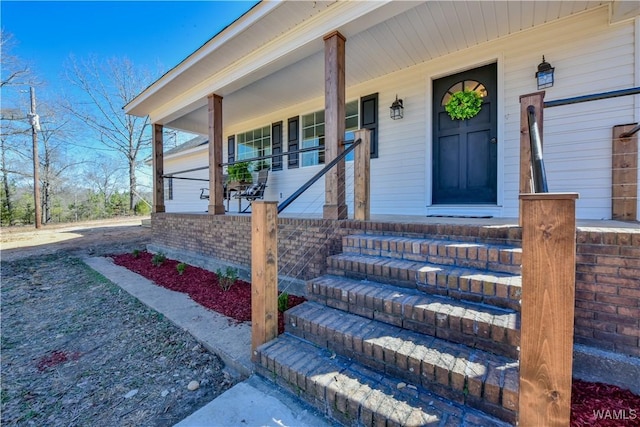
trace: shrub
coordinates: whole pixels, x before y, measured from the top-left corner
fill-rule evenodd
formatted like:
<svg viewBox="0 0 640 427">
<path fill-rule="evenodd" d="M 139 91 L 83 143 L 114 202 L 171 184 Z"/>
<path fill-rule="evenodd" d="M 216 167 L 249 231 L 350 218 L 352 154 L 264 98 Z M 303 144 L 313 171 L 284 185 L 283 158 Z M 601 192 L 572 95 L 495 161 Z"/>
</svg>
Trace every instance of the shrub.
<svg viewBox="0 0 640 427">
<path fill-rule="evenodd" d="M 154 254 L 151 261 L 154 266 L 158 267 L 162 265 L 166 259 L 166 256 L 161 252 Z"/>
<path fill-rule="evenodd" d="M 142 200 L 141 200 L 136 203 L 134 207 L 134 211 L 136 215 L 145 216 L 150 214 L 151 212 L 151 208 L 147 202 Z"/>
<path fill-rule="evenodd" d="M 217 269 L 216 274 L 218 277 L 218 282 L 223 291 L 228 291 L 236 282 L 238 278 L 238 271 L 230 267 L 227 267 L 224 273 L 219 269 Z"/>
<path fill-rule="evenodd" d="M 282 292 L 278 297 L 278 311 L 281 312 L 285 312 L 289 307 L 288 301 L 289 295 L 287 292 Z"/>
<path fill-rule="evenodd" d="M 141 251 L 138 249 L 134 249 L 132 252 L 132 256 L 135 258 L 139 258 Z"/>
<path fill-rule="evenodd" d="M 184 263 L 182 262 L 176 265 L 176 267 L 177 271 L 179 275 L 182 275 L 186 269 L 187 265 Z"/>
</svg>

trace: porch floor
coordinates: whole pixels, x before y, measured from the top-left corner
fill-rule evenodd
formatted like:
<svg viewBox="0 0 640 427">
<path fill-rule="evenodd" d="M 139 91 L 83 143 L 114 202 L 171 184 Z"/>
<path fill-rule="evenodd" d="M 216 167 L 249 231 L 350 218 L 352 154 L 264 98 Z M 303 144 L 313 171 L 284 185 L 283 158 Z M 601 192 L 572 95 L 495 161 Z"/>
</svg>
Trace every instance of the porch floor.
<svg viewBox="0 0 640 427">
<path fill-rule="evenodd" d="M 389 215 L 371 215 L 371 222 L 392 223 L 421 224 L 445 224 L 468 225 L 505 228 L 503 227 L 518 227 L 518 218 L 503 218 L 495 217 L 491 218 L 455 217 L 448 217 L 446 216 L 436 217 L 417 215 Z M 579 219 L 576 222 L 578 231 L 596 231 L 640 233 L 640 222 L 632 222 L 611 220 Z M 279 216 L 285 218 L 310 219 L 322 219 L 321 214 L 308 214 L 284 213 Z M 246 216 L 251 214 L 250 212 L 242 214 L 242 213 L 229 212 L 225 215 L 234 216 Z"/>
</svg>

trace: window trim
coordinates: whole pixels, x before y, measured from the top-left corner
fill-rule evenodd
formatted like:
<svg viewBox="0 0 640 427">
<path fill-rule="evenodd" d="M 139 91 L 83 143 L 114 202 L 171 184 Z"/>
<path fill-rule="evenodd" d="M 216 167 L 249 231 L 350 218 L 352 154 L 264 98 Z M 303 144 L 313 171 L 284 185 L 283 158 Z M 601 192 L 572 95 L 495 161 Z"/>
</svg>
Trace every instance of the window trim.
<svg viewBox="0 0 640 427">
<path fill-rule="evenodd" d="M 165 180 L 164 196 L 165 200 L 170 201 L 174 199 L 174 198 L 173 177 L 166 177 Z"/>
<path fill-rule="evenodd" d="M 273 147 L 272 128 L 272 124 L 267 124 L 269 125 L 260 126 L 252 128 L 252 129 L 234 134 L 235 140 L 235 146 L 236 162 L 244 161 L 240 158 L 239 141 L 238 136 L 242 134 L 246 134 L 250 132 L 254 132 L 258 130 L 264 131 L 262 130 L 268 129 L 269 133 L 269 139 L 268 137 L 269 145 L 269 154 L 264 154 L 265 148 L 258 150 L 258 155 L 253 155 L 247 158 L 259 157 L 265 155 L 271 155 Z M 265 159 L 269 164 L 270 168 L 272 163 L 271 159 Z M 264 136 L 259 139 L 264 139 Z M 259 152 L 262 151 L 262 153 Z"/>
</svg>

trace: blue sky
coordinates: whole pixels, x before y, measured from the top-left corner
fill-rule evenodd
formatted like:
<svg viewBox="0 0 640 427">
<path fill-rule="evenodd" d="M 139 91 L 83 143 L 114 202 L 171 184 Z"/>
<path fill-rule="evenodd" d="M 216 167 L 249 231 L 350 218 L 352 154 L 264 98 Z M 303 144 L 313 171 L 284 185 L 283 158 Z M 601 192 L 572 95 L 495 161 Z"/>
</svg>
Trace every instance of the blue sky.
<svg viewBox="0 0 640 427">
<path fill-rule="evenodd" d="M 94 55 L 101 58 L 128 57 L 136 65 L 143 66 L 153 73 L 163 73 L 174 67 L 194 51 L 253 6 L 255 1 L 68 1 L 2 1 L 0 3 L 0 22 L 4 31 L 13 35 L 16 44 L 12 53 L 31 65 L 31 69 L 53 89 L 57 85 L 64 63 L 72 53 L 79 59 Z"/>
</svg>

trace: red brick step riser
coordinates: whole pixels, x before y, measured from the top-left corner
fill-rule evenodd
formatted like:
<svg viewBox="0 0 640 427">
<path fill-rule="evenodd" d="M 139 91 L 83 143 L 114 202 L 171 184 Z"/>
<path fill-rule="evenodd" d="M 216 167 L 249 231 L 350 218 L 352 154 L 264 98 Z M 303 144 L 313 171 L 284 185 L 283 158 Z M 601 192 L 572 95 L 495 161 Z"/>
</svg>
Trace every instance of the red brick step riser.
<svg viewBox="0 0 640 427">
<path fill-rule="evenodd" d="M 303 341 L 297 341 L 287 334 L 258 348 L 260 362 L 257 366 L 258 372 L 301 397 L 326 415 L 347 426 L 412 426 L 427 425 L 450 426 L 486 426 L 507 427 L 506 423 L 469 408 L 444 402 L 437 397 L 422 389 L 411 387 L 399 389 L 394 379 L 371 371 L 339 356 L 333 357 Z"/>
<path fill-rule="evenodd" d="M 468 304 L 455 306 L 456 302 L 445 299 L 429 297 L 418 292 L 382 286 L 378 284 L 363 283 L 325 276 L 308 282 L 307 291 L 310 300 L 341 310 L 424 334 L 433 336 L 505 356 L 518 359 L 519 353 L 519 315 L 513 312 Z"/>
<path fill-rule="evenodd" d="M 408 331 L 402 331 L 392 326 L 346 314 L 329 309 L 324 311 L 307 303 L 286 312 L 285 319 L 287 332 L 312 342 L 321 347 L 329 349 L 340 355 L 353 359 L 371 369 L 432 391 L 440 396 L 461 404 L 465 404 L 509 422 L 515 422 L 518 394 L 518 381 L 517 362 L 506 358 Z M 485 363 L 488 368 L 478 368 Z M 304 314 L 308 309 L 310 314 Z M 482 372 L 478 378 L 477 372 Z"/>
<path fill-rule="evenodd" d="M 328 257 L 328 274 L 362 280 L 364 279 L 383 283 L 387 283 L 397 286 L 417 289 L 429 294 L 433 294 L 487 304 L 519 311 L 521 295 L 521 276 L 504 273 L 493 274 L 471 269 L 432 265 L 404 260 L 393 260 L 363 255 L 347 254 L 342 254 Z"/>
<path fill-rule="evenodd" d="M 508 246 L 471 242 L 465 242 L 431 239 L 425 239 L 391 236 L 367 235 L 352 235 L 343 237 L 343 254 L 357 254 L 445 265 L 453 265 L 477 269 L 520 274 L 522 261 L 522 248 Z"/>
</svg>

